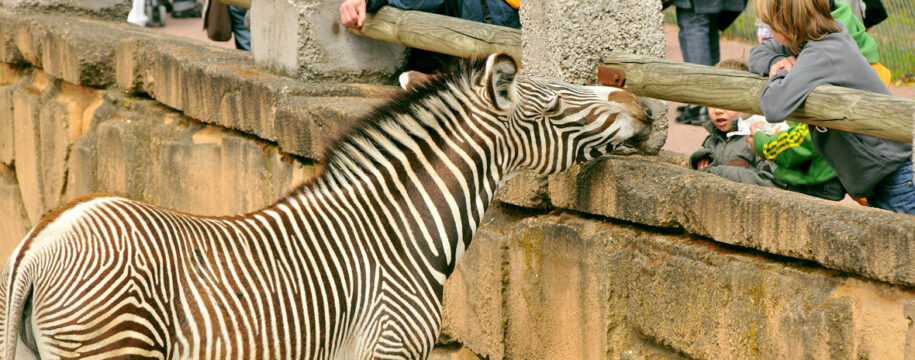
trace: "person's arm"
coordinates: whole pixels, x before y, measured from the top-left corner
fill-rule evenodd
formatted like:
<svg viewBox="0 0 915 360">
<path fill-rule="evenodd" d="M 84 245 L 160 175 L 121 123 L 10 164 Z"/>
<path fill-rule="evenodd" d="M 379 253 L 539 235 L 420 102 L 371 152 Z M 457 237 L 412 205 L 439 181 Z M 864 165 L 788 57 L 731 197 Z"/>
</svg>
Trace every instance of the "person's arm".
<svg viewBox="0 0 915 360">
<path fill-rule="evenodd" d="M 788 70 L 782 69 L 777 71 L 774 75 L 770 74 L 770 78 L 763 89 L 759 98 L 759 105 L 768 122 L 780 122 L 785 120 L 798 108 L 803 104 L 809 94 L 816 86 L 828 82 L 827 78 L 835 69 L 829 53 L 818 51 L 810 43 L 800 55 Z"/>
<path fill-rule="evenodd" d="M 759 75 L 768 76 L 770 69 L 775 63 L 784 58 L 792 56 L 789 49 L 774 39 L 770 39 L 754 46 L 751 50 L 748 61 L 748 66 L 750 71 Z"/>
<path fill-rule="evenodd" d="M 364 23 L 367 12 L 375 12 L 383 6 L 387 4 L 387 0 L 345 0 L 340 7 L 341 24 L 349 28 L 360 29 Z"/>
<path fill-rule="evenodd" d="M 812 141 L 809 135 L 809 128 L 807 124 L 797 124 L 784 131 L 780 132 L 773 137 L 761 132 L 754 133 L 753 145 L 756 152 L 765 159 L 773 161 L 777 165 L 789 168 L 819 156 L 812 144 Z"/>
<path fill-rule="evenodd" d="M 715 165 L 707 167 L 703 171 L 723 177 L 732 181 L 749 184 L 753 184 L 763 186 L 777 187 L 777 185 L 770 180 L 761 176 L 757 170 L 753 168 L 747 168 L 736 166 Z"/>
</svg>

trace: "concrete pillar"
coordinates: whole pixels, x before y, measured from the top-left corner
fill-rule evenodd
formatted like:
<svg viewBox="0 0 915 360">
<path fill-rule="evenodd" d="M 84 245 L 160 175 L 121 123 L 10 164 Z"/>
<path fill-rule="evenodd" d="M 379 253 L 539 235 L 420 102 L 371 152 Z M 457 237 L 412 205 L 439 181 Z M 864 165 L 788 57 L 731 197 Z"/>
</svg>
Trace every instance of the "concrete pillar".
<svg viewBox="0 0 915 360">
<path fill-rule="evenodd" d="M 663 19 L 660 1 L 630 0 L 584 1 L 543 0 L 525 2 L 520 11 L 522 26 L 523 66 L 526 71 L 579 84 L 594 84 L 596 80 L 595 67 L 600 59 L 610 52 L 619 52 L 660 57 L 664 57 L 666 44 L 663 29 Z"/>
<path fill-rule="evenodd" d="M 307 81 L 321 80 L 375 82 L 389 80 L 401 67 L 404 61 L 404 47 L 380 42 L 351 34 L 340 24 L 339 7 L 342 0 L 259 0 L 252 2 L 251 17 L 252 50 L 256 64 L 262 67 Z"/>
</svg>

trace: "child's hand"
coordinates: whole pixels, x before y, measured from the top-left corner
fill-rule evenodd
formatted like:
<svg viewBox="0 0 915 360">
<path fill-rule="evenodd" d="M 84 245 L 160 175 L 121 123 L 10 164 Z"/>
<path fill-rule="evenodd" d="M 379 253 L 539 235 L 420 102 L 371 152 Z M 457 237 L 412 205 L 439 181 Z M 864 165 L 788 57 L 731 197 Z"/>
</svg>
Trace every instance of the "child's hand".
<svg viewBox="0 0 915 360">
<path fill-rule="evenodd" d="M 751 149 L 753 149 L 756 154 L 761 156 L 756 150 L 754 142 L 754 137 L 759 128 L 760 127 L 764 125 L 761 123 L 754 123 L 750 125 L 749 129 L 750 133 L 745 139 L 746 141 L 749 145 Z"/>
<path fill-rule="evenodd" d="M 780 60 L 774 64 L 770 67 L 769 76 L 770 78 L 776 75 L 778 71 L 783 69 L 790 72 L 794 65 L 796 61 L 796 56 L 790 56 L 792 57 L 787 57 Z"/>
<path fill-rule="evenodd" d="M 697 164 L 697 168 L 698 170 L 702 170 L 710 165 L 711 161 L 709 158 L 703 158 L 699 160 Z"/>
</svg>

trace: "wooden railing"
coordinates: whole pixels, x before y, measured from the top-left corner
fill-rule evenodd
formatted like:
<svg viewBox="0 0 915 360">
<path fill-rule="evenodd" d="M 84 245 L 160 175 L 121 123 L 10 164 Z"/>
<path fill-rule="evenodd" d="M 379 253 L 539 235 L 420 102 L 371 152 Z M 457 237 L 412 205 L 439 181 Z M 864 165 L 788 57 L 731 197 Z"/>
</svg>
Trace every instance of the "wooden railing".
<svg viewBox="0 0 915 360">
<path fill-rule="evenodd" d="M 664 100 L 709 106 L 761 115 L 757 99 L 767 79 L 751 73 L 626 54 L 612 54 L 604 59 L 598 70 L 602 83 L 620 87 L 635 94 Z M 521 32 L 515 29 L 422 12 L 401 10 L 386 5 L 376 13 L 368 16 L 361 30 L 350 30 L 356 34 L 383 41 L 463 57 L 480 57 L 495 52 L 505 52 L 521 60 Z M 792 115 L 791 119 L 813 125 L 870 135 L 905 142 L 912 142 L 912 130 L 915 119 L 915 101 L 908 99 L 822 84 L 812 91 L 805 104 Z"/>
<path fill-rule="evenodd" d="M 695 104 L 757 114 L 762 114 L 757 100 L 766 82 L 765 78 L 751 73 L 627 54 L 614 54 L 605 58 L 597 70 L 600 82 L 622 88 L 637 95 L 672 101 Z M 812 125 L 864 134 L 904 142 L 912 142 L 912 131 L 915 120 L 915 100 L 822 84 L 813 90 L 804 104 L 792 115 L 791 119 Z"/>
<path fill-rule="evenodd" d="M 476 22 L 457 18 L 417 11 L 407 11 L 388 6 L 384 6 L 376 13 L 368 15 L 363 27 L 359 30 L 350 29 L 353 33 L 378 40 L 402 45 L 466 58 L 483 57 L 495 52 L 503 52 L 513 56 L 516 60 L 521 61 L 521 33 L 518 29 Z"/>
</svg>

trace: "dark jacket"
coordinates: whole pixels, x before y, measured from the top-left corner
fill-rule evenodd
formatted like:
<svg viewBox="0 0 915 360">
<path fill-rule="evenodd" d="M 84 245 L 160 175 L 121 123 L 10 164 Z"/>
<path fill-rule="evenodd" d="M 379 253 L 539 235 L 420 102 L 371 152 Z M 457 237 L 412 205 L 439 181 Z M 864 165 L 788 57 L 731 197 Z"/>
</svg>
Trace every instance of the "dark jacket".
<svg viewBox="0 0 915 360">
<path fill-rule="evenodd" d="M 486 22 L 486 15 L 488 12 L 492 24 L 516 28 L 521 27 L 518 11 L 503 0 L 484 0 L 487 8 L 484 8 L 481 0 L 452 1 L 448 0 L 366 0 L 367 12 L 375 12 L 385 5 L 390 5 L 403 10 L 415 10 L 434 13 L 441 9 L 447 15 L 478 22 Z"/>
<path fill-rule="evenodd" d="M 693 153 L 690 158 L 690 167 L 698 171 L 698 162 L 705 157 L 712 161 L 708 166 L 700 171 L 711 173 L 728 179 L 737 182 L 767 186 L 777 186 L 772 180 L 771 170 L 766 162 L 760 160 L 746 141 L 746 136 L 733 136 L 729 137 L 723 132 L 714 127 L 710 122 L 706 122 L 705 127 L 709 134 L 702 144 L 702 148 Z M 733 129 L 736 130 L 736 120 Z"/>
<path fill-rule="evenodd" d="M 890 95 L 889 91 L 860 52 L 857 45 L 843 25 L 843 32 L 831 34 L 821 40 L 809 42 L 803 45 L 791 72 L 782 70 L 769 79 L 759 98 L 759 106 L 769 122 L 782 122 L 802 105 L 811 91 L 818 85 L 828 84 Z M 874 186 L 912 156 L 912 144 L 878 138 L 871 136 L 817 127 L 809 131 L 815 148 L 834 170 L 849 194 L 855 197 L 864 197 L 872 195 Z M 768 75 L 770 66 L 781 59 L 792 55 L 789 49 L 772 38 L 751 49 L 748 66 L 753 73 Z"/>
<path fill-rule="evenodd" d="M 689 9 L 698 14 L 713 14 L 725 11 L 730 12 L 742 12 L 746 4 L 744 0 L 673 0 L 672 4 L 678 8 Z"/>
</svg>

